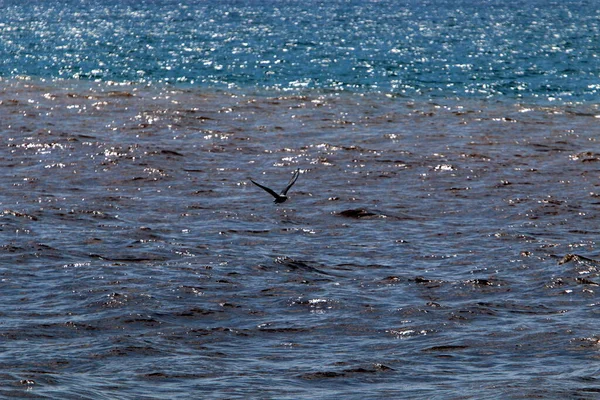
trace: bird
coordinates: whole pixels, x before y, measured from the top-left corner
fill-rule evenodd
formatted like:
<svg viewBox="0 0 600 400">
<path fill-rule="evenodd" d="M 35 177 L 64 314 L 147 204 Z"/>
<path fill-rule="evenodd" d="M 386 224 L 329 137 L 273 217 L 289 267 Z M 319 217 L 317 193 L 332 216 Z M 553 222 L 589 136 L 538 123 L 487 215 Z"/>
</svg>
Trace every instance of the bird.
<svg viewBox="0 0 600 400">
<path fill-rule="evenodd" d="M 270 194 L 275 198 L 274 203 L 278 203 L 277 204 L 285 202 L 288 198 L 287 193 L 294 184 L 298 178 L 300 171 L 299 167 L 294 173 L 292 177 L 285 188 L 278 194 L 273 190 L 254 181 L 254 180 L 250 179 L 252 183 L 261 188 Z"/>
</svg>

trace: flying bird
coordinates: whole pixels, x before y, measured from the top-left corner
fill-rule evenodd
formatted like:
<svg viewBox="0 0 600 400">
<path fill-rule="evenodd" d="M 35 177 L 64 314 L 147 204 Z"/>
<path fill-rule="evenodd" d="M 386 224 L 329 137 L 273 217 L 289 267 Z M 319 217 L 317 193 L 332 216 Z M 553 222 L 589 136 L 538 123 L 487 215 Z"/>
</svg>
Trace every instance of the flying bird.
<svg viewBox="0 0 600 400">
<path fill-rule="evenodd" d="M 284 202 L 288 199 L 287 194 L 289 190 L 294 184 L 298 178 L 301 169 L 297 169 L 285 188 L 278 194 L 273 190 L 269 188 L 258 183 L 251 179 L 252 183 L 261 188 L 270 194 L 275 198 L 274 202 L 278 204 Z"/>
</svg>

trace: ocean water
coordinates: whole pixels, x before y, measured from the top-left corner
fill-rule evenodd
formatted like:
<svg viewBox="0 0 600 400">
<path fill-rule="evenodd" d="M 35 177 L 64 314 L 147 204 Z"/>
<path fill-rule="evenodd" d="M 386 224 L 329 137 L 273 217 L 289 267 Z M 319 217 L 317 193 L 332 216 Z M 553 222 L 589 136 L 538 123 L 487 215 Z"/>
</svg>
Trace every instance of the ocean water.
<svg viewBox="0 0 600 400">
<path fill-rule="evenodd" d="M 231 1 L 218 2 L 158 1 L 0 1 L 0 204 L 0 397 L 9 398 L 86 399 L 241 398 L 299 399 L 378 398 L 453 399 L 598 398 L 600 391 L 600 251 L 597 244 L 600 207 L 600 48 L 600 4 L 590 1 L 549 2 L 528 0 L 514 4 L 497 1 Z M 280 191 L 298 168 L 301 172 L 285 203 L 274 204 L 270 195 L 251 183 L 251 179 Z"/>
</svg>

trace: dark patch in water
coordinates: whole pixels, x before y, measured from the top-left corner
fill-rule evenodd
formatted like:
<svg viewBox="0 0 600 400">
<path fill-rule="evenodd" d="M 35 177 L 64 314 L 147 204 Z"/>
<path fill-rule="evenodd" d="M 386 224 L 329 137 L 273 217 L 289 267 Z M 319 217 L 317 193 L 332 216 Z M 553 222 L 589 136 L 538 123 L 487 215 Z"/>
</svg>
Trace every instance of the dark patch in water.
<svg viewBox="0 0 600 400">
<path fill-rule="evenodd" d="M 89 257 L 107 261 L 123 263 L 148 263 L 160 261 L 165 261 L 169 259 L 165 256 L 153 255 L 149 255 L 145 257 L 123 256 L 116 256 L 110 257 L 105 255 L 101 255 L 92 253 L 93 254 L 89 254 Z"/>
<path fill-rule="evenodd" d="M 500 286 L 500 282 L 496 280 L 484 279 L 471 279 L 466 281 L 466 283 L 482 286 Z"/>
<path fill-rule="evenodd" d="M 599 283 L 593 281 L 585 278 L 579 278 L 579 277 L 575 279 L 576 282 L 580 284 L 587 285 L 599 286 Z"/>
<path fill-rule="evenodd" d="M 344 217 L 357 219 L 375 217 L 379 217 L 382 215 L 363 209 L 348 209 L 350 210 L 345 210 L 338 213 L 340 215 Z"/>
<path fill-rule="evenodd" d="M 164 150 L 164 149 L 159 152 L 164 155 L 168 155 L 180 157 L 184 157 L 184 154 L 181 153 L 173 150 Z"/>
<path fill-rule="evenodd" d="M 560 265 L 570 262 L 588 263 L 592 264 L 596 266 L 600 266 L 600 261 L 596 260 L 583 256 L 575 254 L 567 254 L 557 263 Z"/>
<path fill-rule="evenodd" d="M 421 350 L 424 352 L 451 352 L 463 350 L 468 348 L 470 346 L 462 345 L 441 345 L 439 346 L 434 346 Z"/>
<path fill-rule="evenodd" d="M 381 364 L 374 364 L 369 367 L 361 367 L 345 369 L 340 371 L 322 371 L 304 374 L 300 376 L 301 379 L 310 380 L 330 379 L 333 378 L 350 377 L 354 375 L 382 373 L 387 372 L 394 371 L 394 369 L 385 365 Z"/>
<path fill-rule="evenodd" d="M 305 261 L 297 260 L 287 257 L 277 257 L 274 262 L 275 264 L 283 266 L 291 271 L 303 271 L 316 273 L 326 275 L 331 275 L 331 274 L 322 270 L 325 266 L 320 264 L 312 265 L 316 263 Z"/>
<path fill-rule="evenodd" d="M 179 317 L 193 317 L 211 315 L 217 313 L 222 313 L 225 311 L 221 310 L 216 310 L 206 309 L 194 307 L 190 309 L 174 313 L 174 316 Z"/>
</svg>

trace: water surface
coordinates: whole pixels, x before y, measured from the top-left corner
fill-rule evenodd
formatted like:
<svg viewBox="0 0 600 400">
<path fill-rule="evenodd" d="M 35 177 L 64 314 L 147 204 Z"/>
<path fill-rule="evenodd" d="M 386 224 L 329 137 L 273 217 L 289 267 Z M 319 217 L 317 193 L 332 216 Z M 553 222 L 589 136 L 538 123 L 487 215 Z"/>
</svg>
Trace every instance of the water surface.
<svg viewBox="0 0 600 400">
<path fill-rule="evenodd" d="M 600 390 L 597 331 L 599 268 L 597 244 L 600 166 L 596 56 L 598 15 L 595 5 L 577 1 L 549 5 L 531 0 L 514 9 L 498 2 L 355 2 L 231 2 L 216 6 L 205 3 L 70 2 L 59 5 L 7 2 L 0 23 L 4 53 L 0 98 L 0 270 L 3 301 L 0 310 L 0 395 L 21 398 L 443 398 L 594 398 Z M 279 190 L 299 167 L 302 172 L 286 203 L 277 206 L 250 178 Z"/>
</svg>

